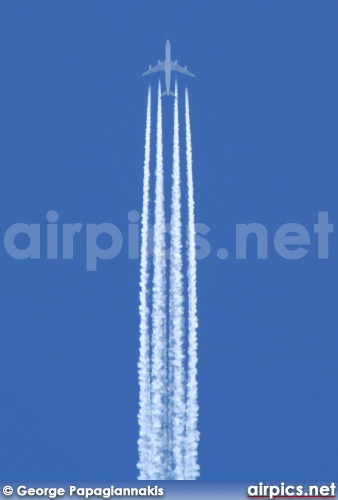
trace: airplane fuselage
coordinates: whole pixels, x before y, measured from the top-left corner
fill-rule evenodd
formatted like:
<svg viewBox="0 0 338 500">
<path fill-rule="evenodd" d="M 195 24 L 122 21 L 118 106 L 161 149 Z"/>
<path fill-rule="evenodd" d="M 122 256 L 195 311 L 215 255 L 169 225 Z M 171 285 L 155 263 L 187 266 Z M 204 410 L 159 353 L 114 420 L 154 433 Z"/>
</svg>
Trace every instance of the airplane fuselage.
<svg viewBox="0 0 338 500">
<path fill-rule="evenodd" d="M 165 74 L 166 92 L 168 96 L 170 92 L 171 80 L 171 46 L 169 40 L 167 40 L 165 50 Z"/>
</svg>

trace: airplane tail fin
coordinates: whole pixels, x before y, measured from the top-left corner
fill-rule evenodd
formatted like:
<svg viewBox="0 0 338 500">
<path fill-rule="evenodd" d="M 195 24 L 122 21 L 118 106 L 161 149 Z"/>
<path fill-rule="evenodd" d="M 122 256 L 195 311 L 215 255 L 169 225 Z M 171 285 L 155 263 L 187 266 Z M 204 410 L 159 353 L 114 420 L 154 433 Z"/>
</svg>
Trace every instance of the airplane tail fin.
<svg viewBox="0 0 338 500">
<path fill-rule="evenodd" d="M 176 94 L 174 92 L 170 91 L 169 90 L 169 94 L 165 91 L 166 92 L 164 92 L 160 95 L 164 96 L 166 95 L 170 95 L 176 98 Z"/>
</svg>

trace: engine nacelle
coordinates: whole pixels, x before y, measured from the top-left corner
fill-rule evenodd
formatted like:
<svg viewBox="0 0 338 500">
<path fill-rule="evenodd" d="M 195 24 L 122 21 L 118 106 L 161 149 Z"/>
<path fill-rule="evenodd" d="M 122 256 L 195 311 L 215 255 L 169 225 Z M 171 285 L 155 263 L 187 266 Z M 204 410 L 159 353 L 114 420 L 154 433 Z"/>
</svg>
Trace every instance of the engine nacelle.
<svg viewBox="0 0 338 500">
<path fill-rule="evenodd" d="M 149 70 L 153 68 L 151 67 L 153 66 L 149 65 Z"/>
</svg>

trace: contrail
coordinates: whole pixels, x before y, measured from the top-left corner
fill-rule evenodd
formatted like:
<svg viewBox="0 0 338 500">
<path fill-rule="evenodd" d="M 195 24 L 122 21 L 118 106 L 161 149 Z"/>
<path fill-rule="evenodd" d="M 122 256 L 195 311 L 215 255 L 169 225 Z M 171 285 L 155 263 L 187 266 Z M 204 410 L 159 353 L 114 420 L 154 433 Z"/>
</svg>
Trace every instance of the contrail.
<svg viewBox="0 0 338 500">
<path fill-rule="evenodd" d="M 186 146 L 187 166 L 188 202 L 188 363 L 187 386 L 187 403 L 186 410 L 187 414 L 186 433 L 185 479 L 195 479 L 199 476 L 198 453 L 197 451 L 199 438 L 199 433 L 197 429 L 198 415 L 199 408 L 198 406 L 197 363 L 198 359 L 197 352 L 197 329 L 198 325 L 197 312 L 196 269 L 195 228 L 194 203 L 193 172 L 192 147 L 191 136 L 190 115 L 188 90 L 186 87 L 185 95 Z"/>
<path fill-rule="evenodd" d="M 181 211 L 180 162 L 179 137 L 178 87 L 176 82 L 175 86 L 174 113 L 173 171 L 172 178 L 171 223 L 170 272 L 170 283 L 169 306 L 170 319 L 169 340 L 169 414 L 171 447 L 173 464 L 172 479 L 184 479 L 185 420 L 186 413 L 185 402 L 185 375 L 183 344 L 184 340 L 184 303 L 182 261 L 182 234 Z"/>
<path fill-rule="evenodd" d="M 154 233 L 154 265 L 153 288 L 152 333 L 152 367 L 151 371 L 152 377 L 151 391 L 152 407 L 152 479 L 165 479 L 167 468 L 168 442 L 166 413 L 167 403 L 167 369 L 166 356 L 167 350 L 166 327 L 166 269 L 165 246 L 165 218 L 164 195 L 163 160 L 162 114 L 161 85 L 159 81 L 158 92 L 156 170 L 155 175 L 155 210 Z"/>
<path fill-rule="evenodd" d="M 151 132 L 151 88 L 148 89 L 144 164 L 140 285 L 140 354 L 138 368 L 140 389 L 138 418 L 140 429 L 138 444 L 139 452 L 139 480 L 194 479 L 199 478 L 198 451 L 199 433 L 197 429 L 198 416 L 197 353 L 197 326 L 196 260 L 193 170 L 189 100 L 188 89 L 185 90 L 185 116 L 188 214 L 187 235 L 187 291 L 183 274 L 182 221 L 182 196 L 181 189 L 178 86 L 175 82 L 171 202 L 171 236 L 169 286 L 166 281 L 165 207 L 162 107 L 161 86 L 159 81 L 157 103 L 156 156 L 155 181 L 153 254 L 152 265 L 148 252 L 148 244 L 152 211 L 150 200 Z M 169 320 L 167 328 L 167 306 L 169 314 Z M 186 308 L 184 302 L 185 292 L 187 297 Z M 169 299 L 167 304 L 167 287 L 169 291 Z M 187 339 L 185 332 L 187 315 Z"/>
<path fill-rule="evenodd" d="M 151 468 L 152 453 L 151 432 L 151 389 L 150 364 L 149 312 L 148 299 L 149 275 L 148 245 L 149 229 L 149 210 L 150 168 L 150 150 L 151 128 L 151 87 L 149 86 L 148 93 L 146 127 L 143 190 L 142 225 L 141 235 L 142 241 L 141 245 L 140 274 L 140 304 L 139 308 L 140 316 L 140 354 L 138 366 L 140 392 L 139 399 L 139 408 L 138 419 L 140 430 L 140 436 L 138 441 L 139 453 L 139 460 L 138 467 L 140 471 L 139 479 L 150 479 L 152 473 Z"/>
</svg>

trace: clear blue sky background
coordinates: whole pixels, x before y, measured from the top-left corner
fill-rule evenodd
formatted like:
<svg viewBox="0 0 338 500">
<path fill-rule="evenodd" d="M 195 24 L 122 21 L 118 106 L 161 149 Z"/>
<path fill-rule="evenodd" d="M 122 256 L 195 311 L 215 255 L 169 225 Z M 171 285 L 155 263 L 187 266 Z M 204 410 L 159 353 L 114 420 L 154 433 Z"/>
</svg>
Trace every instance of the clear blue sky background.
<svg viewBox="0 0 338 500">
<path fill-rule="evenodd" d="M 197 220 L 210 226 L 211 255 L 198 263 L 199 330 L 200 444 L 201 479 L 247 480 L 282 479 L 333 479 L 337 471 L 337 382 L 338 378 L 337 301 L 338 255 L 337 235 L 331 236 L 330 259 L 319 262 L 313 228 L 319 210 L 329 211 L 331 222 L 338 224 L 337 185 L 338 2 L 332 1 L 295 0 L 291 1 L 157 1 L 3 0 L 0 5 L 0 237 L 15 222 L 42 223 L 42 260 L 14 261 L 0 245 L 1 344 L 0 449 L 1 480 L 90 480 L 133 479 L 137 476 L 138 346 L 138 302 L 139 262 L 127 259 L 127 247 L 113 260 L 99 263 L 98 272 L 85 272 L 85 234 L 78 235 L 74 261 L 45 260 L 45 213 L 57 209 L 60 223 L 115 223 L 127 237 L 127 212 L 141 209 L 144 134 L 147 81 L 139 75 L 163 56 L 165 40 L 171 39 L 173 56 L 198 76 L 190 84 Z M 298 261 L 283 260 L 273 249 L 273 233 L 284 222 L 300 222 L 312 233 L 308 256 Z M 269 229 L 269 260 L 257 260 L 253 241 L 246 262 L 234 259 L 235 223 L 261 222 Z M 229 258 L 222 262 L 215 254 L 222 245 L 229 249 Z"/>
</svg>

